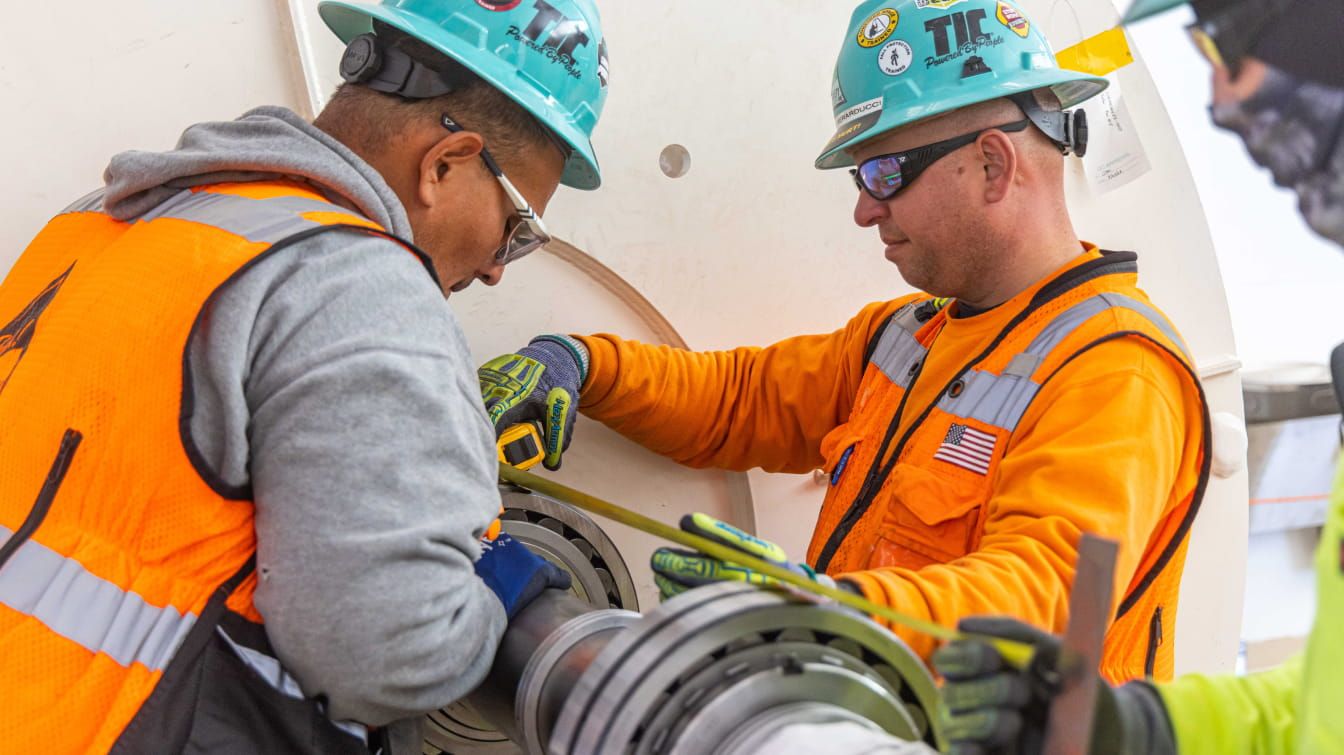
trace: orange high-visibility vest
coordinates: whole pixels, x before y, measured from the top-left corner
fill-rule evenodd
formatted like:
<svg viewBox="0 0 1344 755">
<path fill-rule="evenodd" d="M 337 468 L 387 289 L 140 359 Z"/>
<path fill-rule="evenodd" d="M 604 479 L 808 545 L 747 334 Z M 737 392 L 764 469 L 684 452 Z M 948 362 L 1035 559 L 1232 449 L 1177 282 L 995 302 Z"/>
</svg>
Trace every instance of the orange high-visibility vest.
<svg viewBox="0 0 1344 755">
<path fill-rule="evenodd" d="M 0 712 L 0 749 L 30 752 L 176 752 L 205 740 L 233 751 L 289 751 L 368 752 L 367 733 L 355 724 L 332 724 L 285 673 L 271 652 L 253 602 L 255 538 L 251 492 L 216 478 L 204 464 L 189 432 L 194 400 L 185 355 L 211 299 L 222 286 L 269 252 L 337 227 L 394 239 L 367 219 L 330 203 L 308 186 L 280 181 L 207 186 L 181 192 L 138 219 L 122 223 L 101 212 L 101 193 L 89 196 L 49 222 L 17 261 L 0 290 L 0 408 L 0 689 L 6 690 Z M 245 698 L 258 707 L 256 715 L 239 714 L 243 731 L 229 731 L 228 720 Z M 291 738 L 276 739 L 264 724 L 282 719 Z"/>
<path fill-rule="evenodd" d="M 829 488 L 808 553 L 808 561 L 820 571 L 847 576 L 880 601 L 884 567 L 922 568 L 951 561 L 978 550 L 999 464 L 1012 451 L 1015 429 L 1038 393 L 1062 366 L 1098 345 L 1121 337 L 1149 341 L 1189 384 L 1184 399 L 1186 416 L 1202 419 L 1200 442 L 1191 446 L 1180 463 L 1176 489 L 1190 492 L 1165 510 L 1144 548 L 1139 567 L 1118 599 L 1115 620 L 1107 632 L 1101 674 L 1115 682 L 1147 676 L 1166 680 L 1173 674 L 1173 636 L 1179 585 L 1191 526 L 1206 487 L 1210 467 L 1208 410 L 1190 355 L 1177 331 L 1136 286 L 1134 254 L 1114 251 L 1069 269 L 1040 289 L 1028 306 L 1010 321 L 982 354 L 966 354 L 964 367 L 940 390 L 933 406 L 904 405 L 906 397 L 948 316 L 943 301 L 921 296 L 895 312 L 869 346 L 870 356 L 849 421 L 833 430 L 821 444 L 835 483 Z"/>
</svg>

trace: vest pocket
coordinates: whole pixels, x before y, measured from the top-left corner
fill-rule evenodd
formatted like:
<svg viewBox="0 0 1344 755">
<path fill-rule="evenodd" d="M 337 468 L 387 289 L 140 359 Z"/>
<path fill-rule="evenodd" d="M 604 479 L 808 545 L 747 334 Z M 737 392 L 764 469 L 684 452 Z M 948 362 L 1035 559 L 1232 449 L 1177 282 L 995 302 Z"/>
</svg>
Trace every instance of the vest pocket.
<svg viewBox="0 0 1344 755">
<path fill-rule="evenodd" d="M 67 429 L 64 433 L 56 456 L 33 505 L 24 521 L 8 540 L 0 548 L 0 567 L 2 567 L 25 542 L 29 540 L 44 520 L 72 462 L 76 451 L 82 440 L 82 433 L 73 429 Z"/>
<path fill-rule="evenodd" d="M 914 568 L 953 560 L 969 553 L 978 540 L 980 511 L 989 490 L 988 480 L 977 475 L 945 475 L 916 464 L 897 464 L 887 485 L 879 494 L 876 505 L 883 513 L 877 542 L 869 559 L 868 568 L 899 566 Z"/>
</svg>

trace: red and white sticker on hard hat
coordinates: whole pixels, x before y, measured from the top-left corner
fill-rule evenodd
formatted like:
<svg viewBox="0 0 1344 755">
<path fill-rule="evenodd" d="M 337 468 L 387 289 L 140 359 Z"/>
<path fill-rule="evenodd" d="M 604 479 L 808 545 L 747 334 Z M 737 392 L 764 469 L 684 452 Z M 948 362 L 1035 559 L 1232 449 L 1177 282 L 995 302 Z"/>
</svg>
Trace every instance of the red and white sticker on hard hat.
<svg viewBox="0 0 1344 755">
<path fill-rule="evenodd" d="M 1026 38 L 1030 31 L 1030 23 L 1026 16 L 1013 6 L 1003 0 L 998 0 L 996 17 L 999 22 L 1021 38 Z"/>
</svg>

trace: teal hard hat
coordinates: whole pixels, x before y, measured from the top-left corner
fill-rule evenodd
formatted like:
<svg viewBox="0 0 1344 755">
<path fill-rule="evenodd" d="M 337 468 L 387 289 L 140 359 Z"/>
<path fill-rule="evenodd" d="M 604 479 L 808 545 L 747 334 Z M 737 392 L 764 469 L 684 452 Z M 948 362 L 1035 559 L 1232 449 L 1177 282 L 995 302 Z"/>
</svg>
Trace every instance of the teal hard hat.
<svg viewBox="0 0 1344 755">
<path fill-rule="evenodd" d="M 1187 4 L 1188 0 L 1135 0 L 1124 14 L 1121 23 L 1127 25 L 1161 13 L 1178 6 Z"/>
<path fill-rule="evenodd" d="M 384 0 L 379 4 L 330 0 L 319 2 L 319 13 L 326 24 L 345 43 L 373 31 L 375 21 L 393 27 L 443 53 L 518 103 L 570 148 L 561 183 L 579 189 L 595 189 L 601 184 L 600 168 L 590 139 L 605 104 L 609 76 L 607 48 L 594 0 Z"/>
<path fill-rule="evenodd" d="M 1068 109 L 1105 90 L 1106 80 L 1059 68 L 1052 50 L 1037 26 L 1017 7 L 1004 0 L 866 0 L 854 10 L 834 72 L 831 94 L 836 130 L 815 163 L 820 170 L 853 166 L 849 151 L 862 142 L 919 120 L 981 102 L 1050 87 Z"/>
</svg>

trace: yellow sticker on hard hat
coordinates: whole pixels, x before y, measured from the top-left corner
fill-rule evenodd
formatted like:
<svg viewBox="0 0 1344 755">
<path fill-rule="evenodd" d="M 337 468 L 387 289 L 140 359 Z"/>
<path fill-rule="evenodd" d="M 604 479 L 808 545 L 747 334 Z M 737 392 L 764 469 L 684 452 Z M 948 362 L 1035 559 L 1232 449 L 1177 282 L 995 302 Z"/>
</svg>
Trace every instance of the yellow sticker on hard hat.
<svg viewBox="0 0 1344 755">
<path fill-rule="evenodd" d="M 998 0 L 996 17 L 999 22 L 1021 38 L 1026 38 L 1030 31 L 1030 23 L 1026 16 L 1013 6 L 1003 0 Z"/>
<path fill-rule="evenodd" d="M 857 34 L 857 41 L 860 46 L 867 48 L 875 47 L 885 42 L 895 30 L 899 21 L 899 15 L 896 10 L 889 8 L 884 8 L 871 15 L 860 28 Z"/>
<path fill-rule="evenodd" d="M 1122 27 L 1116 27 L 1102 32 L 1060 52 L 1056 56 L 1057 63 L 1062 68 L 1076 71 L 1098 77 L 1104 76 L 1133 62 L 1134 57 Z"/>
</svg>

